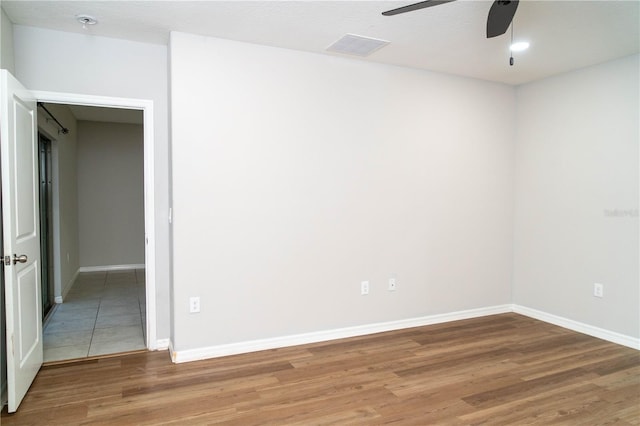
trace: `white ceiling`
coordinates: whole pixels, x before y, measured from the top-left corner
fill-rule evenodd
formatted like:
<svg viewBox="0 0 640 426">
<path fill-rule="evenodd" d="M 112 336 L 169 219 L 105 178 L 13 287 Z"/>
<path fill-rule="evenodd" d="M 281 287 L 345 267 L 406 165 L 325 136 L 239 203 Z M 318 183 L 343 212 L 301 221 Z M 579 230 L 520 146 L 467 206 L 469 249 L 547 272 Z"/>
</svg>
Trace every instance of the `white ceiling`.
<svg viewBox="0 0 640 426">
<path fill-rule="evenodd" d="M 139 124 L 143 124 L 143 114 L 142 110 L 111 108 L 74 105 L 67 105 L 76 119 L 79 121 L 92 121 L 118 123 Z"/>
<path fill-rule="evenodd" d="M 306 51 L 334 55 L 341 54 L 327 52 L 326 48 L 347 33 L 387 40 L 391 43 L 363 60 L 419 68 L 511 84 L 519 84 L 637 53 L 640 49 L 640 2 L 636 0 L 567 1 L 559 0 L 521 0 L 515 16 L 515 39 L 526 39 L 532 44 L 528 51 L 515 54 L 515 66 L 509 67 L 509 34 L 491 39 L 485 39 L 486 17 L 492 2 L 481 0 L 462 0 L 400 15 L 385 17 L 380 13 L 415 1 L 175 1 L 56 1 L 2 0 L 2 7 L 14 24 L 31 26 L 153 43 L 167 44 L 170 31 L 178 31 Z M 85 30 L 74 18 L 79 14 L 88 14 L 98 19 L 98 24 Z"/>
</svg>

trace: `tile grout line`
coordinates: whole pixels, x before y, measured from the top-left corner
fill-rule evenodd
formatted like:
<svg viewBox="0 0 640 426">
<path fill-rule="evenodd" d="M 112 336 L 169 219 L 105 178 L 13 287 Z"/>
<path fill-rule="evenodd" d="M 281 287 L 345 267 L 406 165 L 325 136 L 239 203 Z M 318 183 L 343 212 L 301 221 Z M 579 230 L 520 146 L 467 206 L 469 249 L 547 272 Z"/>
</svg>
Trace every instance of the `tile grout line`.
<svg viewBox="0 0 640 426">
<path fill-rule="evenodd" d="M 54 309 L 54 310 L 48 322 L 49 324 L 57 319 L 62 312 L 58 312 L 59 304 Z M 62 346 L 53 346 L 49 348 L 45 349 L 45 351 L 52 351 L 57 349 L 61 349 L 67 347 L 72 347 L 85 346 L 83 345 L 66 345 Z M 57 333 L 77 333 L 84 331 L 82 330 L 66 330 L 62 330 Z M 45 328 L 47 329 L 43 333 L 43 337 L 48 334 L 51 335 L 56 333 L 56 332 L 50 332 L 49 326 Z M 85 357 L 88 356 L 90 345 L 90 343 L 88 343 Z M 78 276 L 72 286 L 73 289 L 78 283 Z M 96 319 L 97 315 L 98 307 L 96 307 Z M 94 329 L 96 320 L 94 317 Z M 90 333 L 93 335 L 93 328 Z M 82 300 L 81 296 L 79 300 Z"/>
<path fill-rule="evenodd" d="M 138 273 L 136 269 L 131 270 L 133 277 L 132 281 L 128 281 L 130 280 L 126 278 L 122 281 L 127 283 L 126 288 L 131 289 L 135 292 L 135 296 L 136 304 L 138 308 L 138 312 L 136 315 L 138 318 L 138 325 L 134 326 L 139 329 L 140 329 L 144 345 L 144 327 L 142 327 L 141 315 L 141 311 L 137 285 L 138 285 Z M 121 325 L 113 325 L 109 327 L 104 327 L 107 328 L 120 329 L 124 327 L 129 327 L 128 323 Z M 107 272 L 106 284 L 105 285 L 107 290 L 114 287 L 110 287 L 109 272 Z M 115 288 L 119 287 L 118 282 L 116 282 Z M 129 296 L 125 296 L 124 299 L 129 300 Z M 117 341 L 112 343 L 117 344 Z M 122 305 L 126 307 L 126 304 Z M 101 306 L 102 309 L 102 303 Z"/>
<path fill-rule="evenodd" d="M 89 345 L 86 356 L 88 357 L 91 352 L 91 346 L 92 346 L 96 328 L 98 315 L 100 311 L 100 309 L 104 295 L 104 291 L 106 288 L 107 279 L 108 275 L 108 271 L 105 275 L 104 284 L 103 282 L 102 290 L 98 304 L 97 310 L 96 311 L 96 315 Z"/>
<path fill-rule="evenodd" d="M 73 351 L 80 350 L 84 355 L 74 355 L 84 358 L 93 356 L 92 351 L 106 351 L 105 354 L 114 353 L 109 351 L 129 350 L 125 346 L 145 347 L 145 332 L 142 314 L 143 303 L 140 296 L 140 287 L 138 281 L 142 272 L 134 269 L 129 271 L 125 275 L 111 274 L 106 270 L 104 277 L 100 277 L 96 280 L 82 274 L 75 280 L 73 288 L 77 289 L 70 302 L 76 303 L 80 306 L 87 302 L 95 301 L 95 306 L 83 309 L 90 309 L 88 317 L 83 317 L 90 321 L 86 329 L 89 334 L 89 343 L 79 345 L 71 344 L 63 346 L 55 346 L 49 349 L 57 351 L 49 361 L 56 361 L 74 358 Z M 129 327 L 129 323 L 117 325 L 119 323 L 110 324 L 109 319 L 114 311 L 116 317 L 124 315 L 117 313 L 124 307 L 130 305 L 135 299 L 138 312 L 127 311 L 126 315 L 133 314 L 136 318 L 134 330 L 137 329 L 140 337 L 125 343 L 125 340 L 133 338 L 120 336 L 116 332 L 123 327 Z M 103 342 L 97 340 L 97 326 L 102 314 L 106 321 L 103 328 L 115 330 L 112 341 L 107 337 Z M 69 345 L 67 352 L 59 351 Z M 74 306 L 64 312 L 73 312 Z M 111 348 L 110 345 L 114 345 L 120 349 Z M 62 325 L 67 321 L 62 318 Z M 63 326 L 60 332 L 66 331 Z M 69 330 L 70 334 L 77 330 Z M 115 282 L 110 282 L 112 277 Z M 83 287 L 83 283 L 88 285 Z M 71 322 L 75 319 L 71 318 Z"/>
</svg>

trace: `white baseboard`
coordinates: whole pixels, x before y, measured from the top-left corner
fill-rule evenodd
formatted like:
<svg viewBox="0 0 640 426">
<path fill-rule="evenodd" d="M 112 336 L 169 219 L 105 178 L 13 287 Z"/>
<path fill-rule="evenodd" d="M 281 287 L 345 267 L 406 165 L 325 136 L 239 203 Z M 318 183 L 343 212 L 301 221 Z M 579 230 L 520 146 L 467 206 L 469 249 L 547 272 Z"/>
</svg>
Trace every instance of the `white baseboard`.
<svg viewBox="0 0 640 426">
<path fill-rule="evenodd" d="M 513 304 L 513 312 L 559 326 L 568 329 L 595 337 L 614 343 L 638 350 L 640 350 L 640 339 L 614 332 L 562 317 L 551 314 L 531 308 Z"/>
<path fill-rule="evenodd" d="M 156 341 L 155 348 L 152 349 L 155 350 L 161 351 L 159 350 L 165 350 L 169 349 L 170 345 L 170 339 L 166 338 L 168 339 L 157 339 Z"/>
<path fill-rule="evenodd" d="M 84 266 L 79 268 L 79 273 L 94 272 L 103 272 L 123 270 L 141 269 L 145 269 L 145 264 L 128 264 L 124 265 L 114 265 L 92 266 Z"/>
<path fill-rule="evenodd" d="M 71 289 L 77 278 L 80 272 L 79 268 L 74 274 L 62 291 L 62 298 L 64 299 L 67 295 Z"/>
<path fill-rule="evenodd" d="M 67 283 L 65 287 L 62 290 L 62 295 L 60 296 L 55 296 L 54 300 L 56 304 L 61 304 L 68 293 L 72 287 L 80 272 L 80 269 L 78 269 L 73 276 Z"/>
<path fill-rule="evenodd" d="M 176 363 L 175 359 L 176 357 L 176 353 L 174 350 L 173 344 L 171 340 L 169 340 L 169 346 L 168 348 L 170 356 L 173 362 Z"/>
<path fill-rule="evenodd" d="M 434 315 L 381 323 L 377 323 L 351 327 L 272 338 L 227 344 L 194 349 L 176 351 L 170 343 L 169 347 L 173 363 L 179 363 L 272 349 L 358 336 L 428 325 L 497 314 L 511 312 L 513 307 L 509 304 Z"/>
<path fill-rule="evenodd" d="M 158 340 L 158 349 L 164 349 L 165 343 L 169 350 L 173 363 L 180 363 L 225 356 L 326 341 L 422 326 L 511 312 L 523 315 L 575 331 L 638 350 L 640 350 L 640 339 L 596 327 L 558 316 L 515 304 L 507 304 L 489 307 L 394 321 L 308 333 L 220 345 L 201 348 L 182 350 L 176 350 L 169 339 Z"/>
</svg>

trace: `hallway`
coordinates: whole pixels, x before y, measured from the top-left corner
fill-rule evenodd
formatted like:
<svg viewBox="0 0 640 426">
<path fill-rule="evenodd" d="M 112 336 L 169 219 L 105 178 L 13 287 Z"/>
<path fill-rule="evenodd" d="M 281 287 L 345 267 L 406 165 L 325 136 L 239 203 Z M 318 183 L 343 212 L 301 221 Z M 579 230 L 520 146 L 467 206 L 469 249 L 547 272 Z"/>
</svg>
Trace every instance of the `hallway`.
<svg viewBox="0 0 640 426">
<path fill-rule="evenodd" d="M 63 303 L 55 306 L 54 311 L 47 320 L 43 328 L 44 351 L 44 362 L 57 361 L 145 349 L 145 326 L 146 322 L 145 275 L 144 269 L 80 273 Z"/>
</svg>

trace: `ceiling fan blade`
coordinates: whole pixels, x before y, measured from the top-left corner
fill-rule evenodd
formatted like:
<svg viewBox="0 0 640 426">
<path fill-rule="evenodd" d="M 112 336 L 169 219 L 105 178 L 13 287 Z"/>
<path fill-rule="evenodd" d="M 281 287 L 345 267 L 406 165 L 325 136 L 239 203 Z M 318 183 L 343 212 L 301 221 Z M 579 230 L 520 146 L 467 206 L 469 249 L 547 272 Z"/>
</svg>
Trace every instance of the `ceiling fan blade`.
<svg viewBox="0 0 640 426">
<path fill-rule="evenodd" d="M 496 0 L 492 5 L 489 12 L 487 22 L 487 38 L 495 37 L 504 34 L 510 26 L 518 6 L 519 0 Z"/>
<path fill-rule="evenodd" d="M 382 15 L 386 16 L 390 16 L 394 15 L 408 12 L 421 9 L 438 5 L 454 1 L 456 0 L 426 0 L 413 4 L 383 12 Z"/>
</svg>

